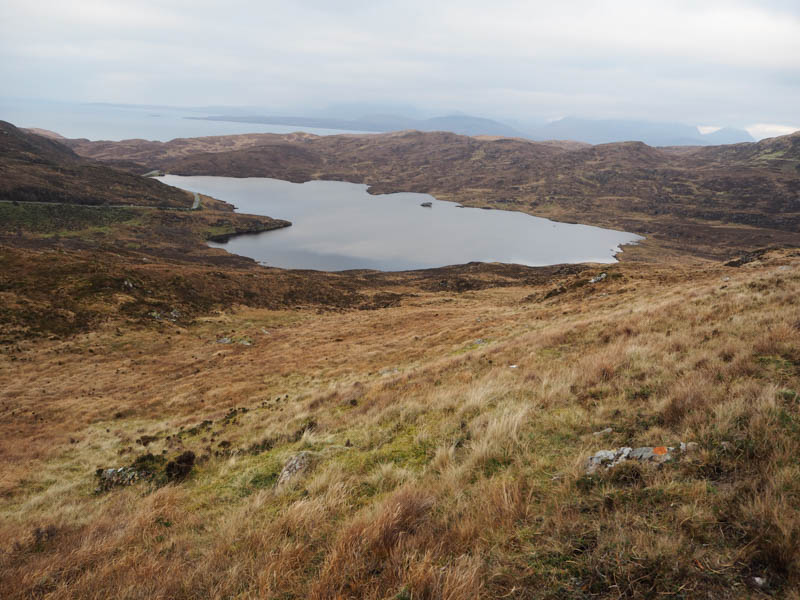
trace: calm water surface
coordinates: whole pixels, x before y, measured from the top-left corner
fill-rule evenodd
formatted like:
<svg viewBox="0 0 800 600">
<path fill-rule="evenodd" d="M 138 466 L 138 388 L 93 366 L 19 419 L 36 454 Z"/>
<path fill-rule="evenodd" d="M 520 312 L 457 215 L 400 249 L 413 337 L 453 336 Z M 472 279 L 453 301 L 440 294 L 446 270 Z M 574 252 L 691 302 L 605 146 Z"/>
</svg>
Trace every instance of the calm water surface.
<svg viewBox="0 0 800 600">
<path fill-rule="evenodd" d="M 287 133 L 302 131 L 319 135 L 328 135 L 359 132 L 308 127 L 198 120 L 186 117 L 208 117 L 208 112 L 201 109 L 161 107 L 146 107 L 127 105 L 85 104 L 4 98 L 0 97 L 0 120 L 5 120 L 19 127 L 35 127 L 52 130 L 68 138 L 87 138 L 93 140 L 105 140 L 142 139 L 168 141 L 176 138 L 255 133 Z"/>
<path fill-rule="evenodd" d="M 439 201 L 427 194 L 401 193 L 374 196 L 367 194 L 367 185 L 327 181 L 315 181 L 299 184 L 264 178 L 186 177 L 168 175 L 159 179 L 168 184 L 221 199 L 234 204 L 240 212 L 263 215 L 292 221 L 292 227 L 258 234 L 238 236 L 225 243 L 209 244 L 236 254 L 250 257 L 265 265 L 293 269 L 312 269 L 334 271 L 352 269 L 405 270 L 437 267 L 474 261 L 513 263 L 535 266 L 565 263 L 594 262 L 611 263 L 622 245 L 644 239 L 635 234 L 589 226 L 559 223 L 518 212 L 457 207 L 455 203 Z M 431 202 L 431 208 L 420 207 L 421 202 Z"/>
</svg>

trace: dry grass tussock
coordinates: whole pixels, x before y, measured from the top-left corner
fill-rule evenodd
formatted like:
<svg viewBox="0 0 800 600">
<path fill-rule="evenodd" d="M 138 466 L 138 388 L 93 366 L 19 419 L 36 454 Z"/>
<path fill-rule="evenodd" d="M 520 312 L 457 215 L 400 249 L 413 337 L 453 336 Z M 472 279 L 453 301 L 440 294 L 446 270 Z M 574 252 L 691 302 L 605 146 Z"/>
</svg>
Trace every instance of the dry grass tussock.
<svg viewBox="0 0 800 600">
<path fill-rule="evenodd" d="M 0 454 L 0 598 L 448 598 L 796 598 L 800 579 L 800 258 L 784 250 L 736 270 L 712 265 L 663 267 L 617 264 L 602 284 L 567 287 L 567 293 L 543 300 L 548 287 L 491 289 L 468 293 L 432 292 L 405 299 L 399 307 L 321 315 L 301 310 L 278 313 L 241 307 L 182 329 L 98 331 L 66 340 L 23 344 L 0 355 Z M 190 449 L 198 459 L 188 478 L 176 483 L 144 482 L 95 494 L 95 468 L 128 465 L 145 453 L 171 458 Z M 660 468 L 631 462 L 587 477 L 582 462 L 597 449 L 697 441 L 698 450 Z M 276 486 L 283 464 L 300 452 L 308 452 L 308 466 L 288 481 Z M 251 343 L 218 344 L 221 335 Z"/>
</svg>

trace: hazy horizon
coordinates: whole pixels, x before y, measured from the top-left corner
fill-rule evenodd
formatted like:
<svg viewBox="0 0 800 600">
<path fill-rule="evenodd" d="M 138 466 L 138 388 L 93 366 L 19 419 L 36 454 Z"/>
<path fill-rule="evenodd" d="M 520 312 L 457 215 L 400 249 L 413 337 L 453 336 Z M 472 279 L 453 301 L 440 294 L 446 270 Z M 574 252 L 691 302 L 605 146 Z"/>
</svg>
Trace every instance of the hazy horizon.
<svg viewBox="0 0 800 600">
<path fill-rule="evenodd" d="M 316 0 L 290 6 L 281 3 L 233 1 L 221 8 L 215 1 L 85 0 L 74 2 L 6 0 L 0 8 L 0 68 L 5 96 L 80 103 L 99 102 L 187 107 L 254 107 L 276 115 L 312 115 L 333 106 L 359 105 L 408 109 L 430 116 L 463 113 L 511 123 L 541 123 L 567 116 L 595 119 L 630 119 L 691 124 L 705 131 L 727 126 L 747 129 L 755 139 L 788 133 L 800 127 L 800 4 L 787 0 L 750 0 L 664 3 L 643 1 L 539 3 L 500 1 L 490 7 L 476 1 L 404 2 L 350 0 L 333 4 Z"/>
</svg>

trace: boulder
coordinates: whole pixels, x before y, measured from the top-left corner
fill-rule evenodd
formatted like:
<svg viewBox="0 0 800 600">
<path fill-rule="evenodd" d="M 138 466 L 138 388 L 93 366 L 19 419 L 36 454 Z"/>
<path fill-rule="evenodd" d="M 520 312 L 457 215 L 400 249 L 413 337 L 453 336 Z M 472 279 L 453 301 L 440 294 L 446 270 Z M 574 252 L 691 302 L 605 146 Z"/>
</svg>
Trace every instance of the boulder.
<svg viewBox="0 0 800 600">
<path fill-rule="evenodd" d="M 142 479 L 148 478 L 150 474 L 130 466 L 126 467 L 99 469 L 95 472 L 98 480 L 98 486 L 95 491 L 97 493 L 105 492 L 115 487 L 119 487 L 131 485 Z"/>
<path fill-rule="evenodd" d="M 627 460 L 634 460 L 647 463 L 660 464 L 673 460 L 675 447 L 657 446 L 655 447 L 641 447 L 635 448 L 625 447 L 609 450 L 600 450 L 586 460 L 586 474 L 592 474 L 602 467 L 609 469 Z M 696 443 L 681 444 L 680 451 L 684 452 L 688 450 L 690 444 L 694 444 L 693 448 L 697 447 Z"/>
<path fill-rule="evenodd" d="M 309 468 L 312 456 L 310 452 L 302 451 L 289 459 L 284 466 L 277 480 L 277 486 L 280 486 L 286 483 Z"/>
</svg>

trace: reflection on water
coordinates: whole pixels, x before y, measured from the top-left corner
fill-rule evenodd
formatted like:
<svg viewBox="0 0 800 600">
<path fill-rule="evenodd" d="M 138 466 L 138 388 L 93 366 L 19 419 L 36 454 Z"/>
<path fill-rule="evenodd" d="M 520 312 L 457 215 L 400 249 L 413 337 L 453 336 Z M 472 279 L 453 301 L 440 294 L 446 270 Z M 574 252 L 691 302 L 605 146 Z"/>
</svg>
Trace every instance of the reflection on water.
<svg viewBox="0 0 800 600">
<path fill-rule="evenodd" d="M 643 239 L 635 234 L 589 226 L 559 223 L 517 212 L 460 208 L 454 203 L 439 201 L 427 194 L 401 193 L 374 196 L 367 194 L 367 185 L 327 181 L 315 181 L 299 184 L 264 178 L 188 177 L 168 175 L 159 179 L 165 183 L 218 198 L 234 204 L 240 212 L 264 215 L 292 221 L 293 227 L 253 235 L 239 236 L 225 243 L 210 244 L 274 267 L 318 270 L 375 269 L 393 271 L 436 267 L 473 261 L 513 263 L 536 266 L 564 263 L 593 262 L 615 263 L 614 255 L 621 245 Z M 431 207 L 421 207 L 422 202 L 431 202 Z"/>
</svg>

